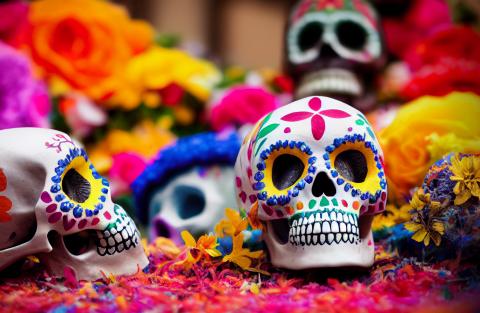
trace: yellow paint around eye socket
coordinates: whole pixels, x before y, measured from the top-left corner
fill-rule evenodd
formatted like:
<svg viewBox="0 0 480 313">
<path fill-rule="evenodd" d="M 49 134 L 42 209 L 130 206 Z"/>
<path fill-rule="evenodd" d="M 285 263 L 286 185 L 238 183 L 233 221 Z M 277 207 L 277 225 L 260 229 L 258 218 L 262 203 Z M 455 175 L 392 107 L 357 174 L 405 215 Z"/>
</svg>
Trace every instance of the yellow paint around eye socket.
<svg viewBox="0 0 480 313">
<path fill-rule="evenodd" d="M 335 163 L 336 157 L 341 153 L 348 150 L 356 150 L 362 153 L 366 159 L 367 167 L 367 174 L 364 182 L 357 183 L 349 180 L 343 177 L 347 181 L 355 188 L 363 192 L 369 192 L 373 194 L 380 188 L 380 178 L 378 175 L 380 171 L 377 167 L 373 151 L 366 147 L 364 142 L 348 142 L 340 146 L 336 149 L 330 154 L 331 166 L 333 167 Z"/>
<path fill-rule="evenodd" d="M 266 166 L 264 172 L 264 177 L 263 181 L 265 185 L 264 191 L 266 191 L 269 196 L 274 196 L 287 195 L 289 189 L 290 189 L 295 185 L 307 175 L 309 165 L 308 162 L 309 156 L 301 151 L 297 149 L 292 149 L 288 147 L 284 149 L 272 151 L 271 153 L 265 161 Z M 281 190 L 275 187 L 273 183 L 272 176 L 272 171 L 274 162 L 276 158 L 280 156 L 287 154 L 293 155 L 299 158 L 303 163 L 304 169 L 298 180 L 290 186 Z"/>
<path fill-rule="evenodd" d="M 91 187 L 89 196 L 87 200 L 83 203 L 79 203 L 70 198 L 69 197 L 69 201 L 75 204 L 78 204 L 84 208 L 94 210 L 95 205 L 99 203 L 99 198 L 102 194 L 101 190 L 103 187 L 101 178 L 99 179 L 94 178 L 92 170 L 90 168 L 90 163 L 86 161 L 83 157 L 79 156 L 70 162 L 70 163 L 65 169 L 61 176 L 62 182 L 66 173 L 71 169 L 73 169 L 85 179 L 89 182 Z"/>
</svg>

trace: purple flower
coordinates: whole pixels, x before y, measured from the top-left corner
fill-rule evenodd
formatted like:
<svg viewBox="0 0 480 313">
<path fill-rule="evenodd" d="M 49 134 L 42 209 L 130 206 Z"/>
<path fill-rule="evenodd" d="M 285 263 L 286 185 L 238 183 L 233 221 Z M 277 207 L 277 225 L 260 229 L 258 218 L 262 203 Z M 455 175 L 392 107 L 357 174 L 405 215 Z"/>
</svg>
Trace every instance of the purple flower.
<svg viewBox="0 0 480 313">
<path fill-rule="evenodd" d="M 0 42 L 0 129 L 19 127 L 49 127 L 48 117 L 51 108 L 46 87 L 42 82 L 34 79 L 28 59 L 19 52 L 11 47 Z"/>
</svg>

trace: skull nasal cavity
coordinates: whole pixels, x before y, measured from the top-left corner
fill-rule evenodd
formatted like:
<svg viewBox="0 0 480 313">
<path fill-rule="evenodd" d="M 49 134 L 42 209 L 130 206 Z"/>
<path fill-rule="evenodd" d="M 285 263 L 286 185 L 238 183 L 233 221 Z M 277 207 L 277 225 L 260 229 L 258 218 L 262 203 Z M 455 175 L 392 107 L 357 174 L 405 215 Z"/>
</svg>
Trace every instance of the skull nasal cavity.
<svg viewBox="0 0 480 313">
<path fill-rule="evenodd" d="M 62 189 L 67 196 L 72 200 L 76 202 L 81 203 L 85 202 L 89 198 L 91 191 L 91 186 L 89 182 L 80 174 L 74 169 L 70 169 L 64 176 L 62 182 Z"/>
<path fill-rule="evenodd" d="M 329 196 L 333 196 L 336 194 L 336 190 L 335 186 L 331 180 L 325 172 L 320 172 L 316 177 L 312 187 L 312 193 L 315 197 L 319 197 L 324 194 L 324 195 Z"/>
<path fill-rule="evenodd" d="M 191 186 L 186 186 L 182 185 L 180 186 L 176 186 L 174 192 L 175 202 L 178 215 L 183 219 L 186 219 L 194 217 L 200 214 L 204 211 L 206 204 L 204 193 L 199 189 L 195 187 Z"/>
</svg>

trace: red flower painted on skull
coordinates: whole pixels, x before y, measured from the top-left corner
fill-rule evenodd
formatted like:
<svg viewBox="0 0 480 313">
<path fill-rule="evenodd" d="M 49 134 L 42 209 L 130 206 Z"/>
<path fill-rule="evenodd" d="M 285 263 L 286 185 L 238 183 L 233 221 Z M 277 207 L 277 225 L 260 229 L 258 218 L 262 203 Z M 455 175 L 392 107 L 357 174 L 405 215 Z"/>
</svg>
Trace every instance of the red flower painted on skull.
<svg viewBox="0 0 480 313">
<path fill-rule="evenodd" d="M 5 222 L 11 221 L 11 217 L 8 213 L 12 206 L 12 203 L 10 199 L 5 196 L 0 196 L 0 223 Z M 2 169 L 0 169 L 0 192 L 6 190 L 7 184 L 7 179 Z"/>
<path fill-rule="evenodd" d="M 340 110 L 334 109 L 329 109 L 320 111 L 322 103 L 320 98 L 316 97 L 310 99 L 308 105 L 314 112 L 301 111 L 288 114 L 282 117 L 281 120 L 288 122 L 294 122 L 301 121 L 306 119 L 311 118 L 311 128 L 312 134 L 315 140 L 319 140 L 323 137 L 325 130 L 325 122 L 324 117 L 326 117 L 338 119 L 350 117 L 350 114 Z"/>
</svg>

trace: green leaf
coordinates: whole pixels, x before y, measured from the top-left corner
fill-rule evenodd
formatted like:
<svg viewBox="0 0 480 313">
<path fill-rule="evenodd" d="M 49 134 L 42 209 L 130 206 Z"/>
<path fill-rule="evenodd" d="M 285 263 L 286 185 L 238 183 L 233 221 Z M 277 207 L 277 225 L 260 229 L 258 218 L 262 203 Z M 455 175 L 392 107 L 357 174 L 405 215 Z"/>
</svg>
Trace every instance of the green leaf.
<svg viewBox="0 0 480 313">
<path fill-rule="evenodd" d="M 280 124 L 271 124 L 267 126 L 266 126 L 260 130 L 260 132 L 258 134 L 257 139 L 260 138 L 267 136 L 269 134 L 275 130 Z"/>
<path fill-rule="evenodd" d="M 264 144 L 266 142 L 267 138 L 265 138 L 257 145 L 255 153 L 255 155 L 256 157 L 260 149 Z"/>
</svg>

